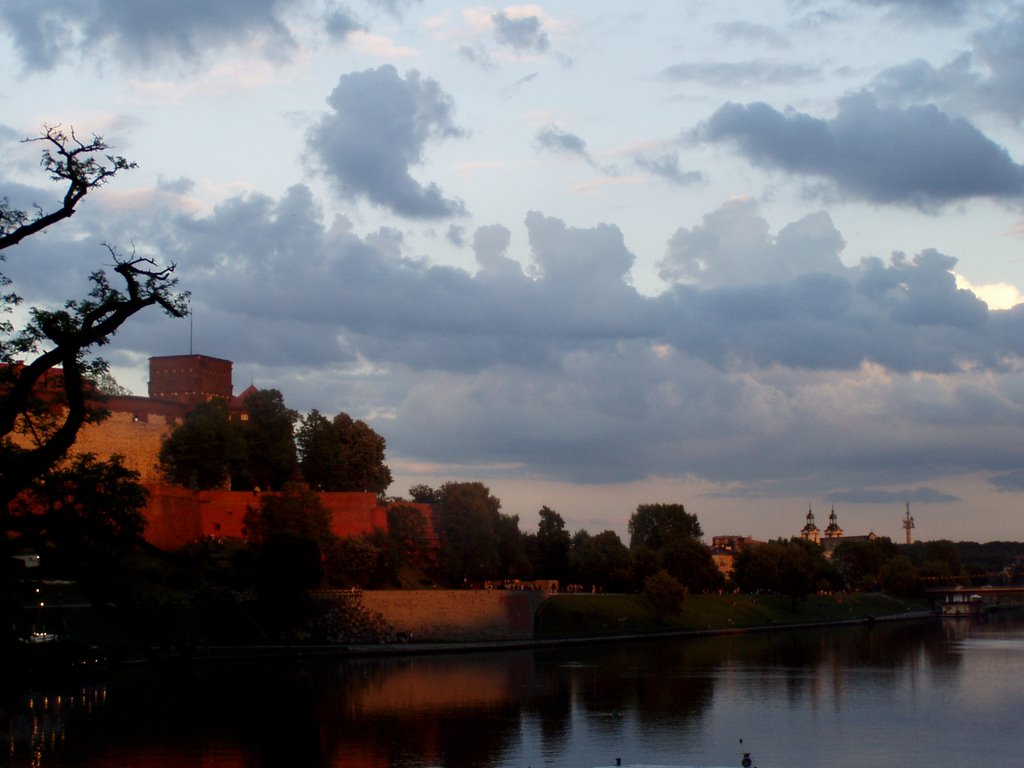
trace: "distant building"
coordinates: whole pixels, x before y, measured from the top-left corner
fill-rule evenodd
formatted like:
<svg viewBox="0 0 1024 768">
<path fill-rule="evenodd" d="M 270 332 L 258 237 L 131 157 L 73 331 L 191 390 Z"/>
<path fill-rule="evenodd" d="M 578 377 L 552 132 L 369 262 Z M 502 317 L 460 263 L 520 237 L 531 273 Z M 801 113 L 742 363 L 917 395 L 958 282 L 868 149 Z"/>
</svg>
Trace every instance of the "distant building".
<svg viewBox="0 0 1024 768">
<path fill-rule="evenodd" d="M 829 519 L 829 524 L 825 530 L 825 535 L 826 539 L 842 538 L 844 534 L 843 529 L 838 525 L 836 512 L 833 505 Z"/>
<path fill-rule="evenodd" d="M 820 531 L 815 522 L 813 511 L 809 508 L 805 525 L 800 532 L 801 538 L 816 543 L 820 543 Z"/>
<path fill-rule="evenodd" d="M 835 549 L 843 542 L 864 541 L 874 541 L 879 537 L 873 532 L 863 535 L 847 536 L 838 523 L 838 518 L 833 505 L 829 518 L 829 523 L 824 532 L 824 538 L 815 523 L 813 512 L 809 508 L 805 524 L 800 533 L 801 538 L 813 542 L 822 546 L 826 558 L 831 559 Z"/>
<path fill-rule="evenodd" d="M 735 570 L 734 564 L 736 555 L 746 547 L 754 546 L 761 543 L 749 536 L 735 535 L 721 535 L 712 537 L 711 553 L 713 561 L 721 574 L 727 579 L 731 579 Z"/>
</svg>

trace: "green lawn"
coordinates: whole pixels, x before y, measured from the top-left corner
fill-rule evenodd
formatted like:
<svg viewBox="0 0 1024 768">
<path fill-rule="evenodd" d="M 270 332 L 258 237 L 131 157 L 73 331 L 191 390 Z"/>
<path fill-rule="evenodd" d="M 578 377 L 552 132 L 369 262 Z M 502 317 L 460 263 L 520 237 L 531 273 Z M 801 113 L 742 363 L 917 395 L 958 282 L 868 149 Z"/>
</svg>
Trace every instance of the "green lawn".
<svg viewBox="0 0 1024 768">
<path fill-rule="evenodd" d="M 862 619 L 895 615 L 924 610 L 924 604 L 872 593 L 862 594 L 814 595 L 800 600 L 794 610 L 790 597 L 762 595 L 688 595 L 681 613 L 660 617 L 642 596 L 636 595 L 558 595 L 549 599 L 540 610 L 537 631 L 538 639 L 604 635 L 641 634 L 678 631 L 722 630 Z"/>
</svg>

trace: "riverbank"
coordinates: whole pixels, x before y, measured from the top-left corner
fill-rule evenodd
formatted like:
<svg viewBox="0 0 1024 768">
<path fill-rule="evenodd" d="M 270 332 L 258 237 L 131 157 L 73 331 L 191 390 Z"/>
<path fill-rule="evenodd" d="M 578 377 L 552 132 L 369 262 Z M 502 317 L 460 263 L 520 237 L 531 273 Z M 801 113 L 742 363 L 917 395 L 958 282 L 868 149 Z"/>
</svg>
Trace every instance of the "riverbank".
<svg viewBox="0 0 1024 768">
<path fill-rule="evenodd" d="M 911 617 L 919 618 L 928 615 L 928 606 L 923 602 L 893 597 L 878 593 L 839 593 L 830 595 L 809 595 L 794 603 L 790 598 L 776 595 L 688 595 L 680 612 L 668 615 L 658 614 L 646 600 L 637 595 L 555 595 L 546 600 L 538 612 L 535 638 L 551 639 L 608 635 L 662 634 L 666 632 L 722 632 L 739 630 L 828 624 Z"/>
<path fill-rule="evenodd" d="M 357 657 L 469 653 L 662 638 L 777 631 L 893 621 L 930 619 L 933 615 L 923 603 L 875 594 L 812 595 L 798 602 L 795 608 L 790 598 L 754 595 L 690 595 L 680 613 L 669 616 L 659 615 L 641 595 L 606 594 L 590 595 L 553 595 L 545 599 L 537 613 L 535 629 L 531 637 L 501 640 L 479 637 L 445 641 L 407 639 L 397 643 L 233 645 L 212 646 L 194 650 L 193 658 L 203 660 L 339 656 Z"/>
<path fill-rule="evenodd" d="M 618 594 L 553 594 L 496 591 L 407 592 L 400 596 L 367 592 L 355 599 L 380 608 L 388 608 L 391 615 L 377 617 L 393 626 L 390 636 L 398 640 L 339 642 L 269 642 L 252 637 L 224 638 L 217 642 L 149 643 L 142 647 L 119 633 L 65 638 L 71 649 L 86 653 L 89 668 L 106 659 L 115 664 L 161 663 L 176 660 L 216 660 L 326 656 L 383 656 L 484 651 L 635 639 L 776 630 L 929 617 L 926 604 L 873 593 L 806 596 L 795 604 L 790 598 L 767 595 L 689 595 L 679 613 L 660 615 L 643 596 Z M 4 660 L 24 669 L 29 659 L 39 663 L 37 669 L 50 667 L 49 659 L 63 660 L 68 653 L 44 647 L 17 649 L 26 661 Z M 419 630 L 427 607 L 448 606 L 430 632 L 410 631 L 412 619 Z M 81 621 L 79 627 L 95 626 L 95 621 Z M 496 630 L 503 625 L 509 630 L 504 635 Z M 108 632 L 114 629 L 109 622 L 103 622 Z M 103 642 L 117 636 L 116 643 Z"/>
</svg>

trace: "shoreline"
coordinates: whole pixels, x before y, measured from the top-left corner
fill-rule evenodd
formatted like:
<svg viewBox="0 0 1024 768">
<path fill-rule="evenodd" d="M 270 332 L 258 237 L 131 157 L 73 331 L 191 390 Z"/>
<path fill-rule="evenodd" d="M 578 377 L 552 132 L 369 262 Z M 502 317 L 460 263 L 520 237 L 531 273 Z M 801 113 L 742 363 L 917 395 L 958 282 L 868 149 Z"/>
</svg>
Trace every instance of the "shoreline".
<svg viewBox="0 0 1024 768">
<path fill-rule="evenodd" d="M 883 622 L 938 620 L 933 612 L 923 610 L 875 617 L 775 624 L 758 626 L 676 630 L 658 632 L 486 641 L 419 642 L 366 644 L 278 644 L 254 646 L 206 646 L 203 652 L 177 657 L 182 660 L 208 662 L 270 659 L 395 657 L 400 656 L 435 655 L 462 653 L 477 653 L 549 648 L 598 643 L 631 642 L 650 640 L 678 639 L 855 626 L 861 625 L 870 626 Z M 127 663 L 142 664 L 151 663 L 150 658 Z"/>
</svg>

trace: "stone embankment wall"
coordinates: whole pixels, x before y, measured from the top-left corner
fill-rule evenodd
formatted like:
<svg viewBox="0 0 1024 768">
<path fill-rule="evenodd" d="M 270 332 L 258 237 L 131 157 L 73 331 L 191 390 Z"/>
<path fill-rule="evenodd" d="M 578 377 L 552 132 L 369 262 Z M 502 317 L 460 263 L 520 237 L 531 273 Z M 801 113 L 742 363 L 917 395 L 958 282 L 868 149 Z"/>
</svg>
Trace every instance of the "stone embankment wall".
<svg viewBox="0 0 1024 768">
<path fill-rule="evenodd" d="M 540 591 L 483 590 L 420 590 L 416 591 L 368 591 L 362 593 L 362 603 L 367 609 L 381 614 L 386 622 L 398 633 L 410 636 L 415 641 L 450 642 L 528 640 L 533 638 L 535 613 L 548 595 Z"/>
</svg>

